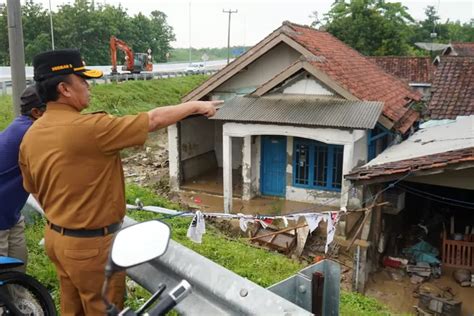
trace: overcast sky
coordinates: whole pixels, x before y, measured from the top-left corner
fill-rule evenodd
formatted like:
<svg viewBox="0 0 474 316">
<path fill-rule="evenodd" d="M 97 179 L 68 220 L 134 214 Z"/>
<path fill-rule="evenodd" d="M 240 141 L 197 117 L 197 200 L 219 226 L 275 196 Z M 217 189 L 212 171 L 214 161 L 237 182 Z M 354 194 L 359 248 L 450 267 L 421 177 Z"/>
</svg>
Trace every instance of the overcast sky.
<svg viewBox="0 0 474 316">
<path fill-rule="evenodd" d="M 171 44 L 175 48 L 192 46 L 196 48 L 211 47 L 227 47 L 227 36 L 228 14 L 222 13 L 223 9 L 239 10 L 237 14 L 232 14 L 231 31 L 231 45 L 239 45 L 252 46 L 281 25 L 286 20 L 300 24 L 310 24 L 312 20 L 309 16 L 313 11 L 317 11 L 320 17 L 329 10 L 334 0 L 315 0 L 311 1 L 291 0 L 243 0 L 233 1 L 217 0 L 211 1 L 194 0 L 95 0 L 96 3 L 105 3 L 113 5 L 121 4 L 132 15 L 142 12 L 146 15 L 153 10 L 160 10 L 168 16 L 168 24 L 173 27 L 177 40 Z M 424 20 L 424 8 L 430 4 L 439 9 L 439 14 L 444 22 L 448 19 L 467 22 L 474 17 L 474 0 L 400 0 L 409 9 L 409 13 L 417 20 Z M 51 0 L 52 10 L 55 11 L 57 5 L 73 2 L 73 0 Z M 42 4 L 48 9 L 48 0 L 33 0 Z"/>
</svg>

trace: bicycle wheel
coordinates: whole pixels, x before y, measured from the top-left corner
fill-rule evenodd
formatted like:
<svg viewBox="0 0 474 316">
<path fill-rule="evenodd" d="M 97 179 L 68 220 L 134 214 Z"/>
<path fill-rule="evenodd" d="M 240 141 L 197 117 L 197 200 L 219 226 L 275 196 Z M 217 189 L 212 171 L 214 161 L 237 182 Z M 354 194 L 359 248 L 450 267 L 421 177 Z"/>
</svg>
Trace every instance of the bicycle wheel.
<svg viewBox="0 0 474 316">
<path fill-rule="evenodd" d="M 23 273 L 14 271 L 8 271 L 4 272 L 0 272 L 0 299 L 3 306 L 0 307 L 0 315 L 39 316 L 53 316 L 57 315 L 54 303 L 51 296 L 46 288 L 35 279 L 32 277 Z"/>
</svg>

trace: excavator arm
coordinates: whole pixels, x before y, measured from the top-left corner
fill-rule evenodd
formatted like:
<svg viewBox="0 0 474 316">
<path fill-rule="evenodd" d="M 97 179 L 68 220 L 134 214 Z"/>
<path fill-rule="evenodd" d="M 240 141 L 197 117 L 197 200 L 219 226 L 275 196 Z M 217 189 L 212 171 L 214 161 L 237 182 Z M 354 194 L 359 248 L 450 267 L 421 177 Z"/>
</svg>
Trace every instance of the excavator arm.
<svg viewBox="0 0 474 316">
<path fill-rule="evenodd" d="M 126 60 L 126 67 L 128 71 L 133 71 L 134 67 L 134 55 L 132 50 L 125 42 L 121 40 L 116 38 L 115 36 L 111 36 L 110 39 L 110 51 L 112 67 L 112 73 L 117 73 L 117 49 L 119 49 L 125 53 L 127 57 Z"/>
</svg>

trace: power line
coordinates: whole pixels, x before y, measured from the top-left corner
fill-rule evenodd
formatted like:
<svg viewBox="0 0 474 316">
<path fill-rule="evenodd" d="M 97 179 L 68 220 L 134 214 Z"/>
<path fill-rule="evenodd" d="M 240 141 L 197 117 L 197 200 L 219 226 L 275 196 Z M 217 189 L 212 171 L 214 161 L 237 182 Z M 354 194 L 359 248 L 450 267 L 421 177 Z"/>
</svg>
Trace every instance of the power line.
<svg viewBox="0 0 474 316">
<path fill-rule="evenodd" d="M 443 200 L 452 201 L 452 202 L 466 204 L 470 206 L 474 206 L 474 203 L 460 200 L 456 199 L 449 198 L 444 196 L 438 195 L 428 192 L 421 190 L 405 185 L 399 184 L 398 186 L 403 189 L 405 189 L 412 190 L 421 194 L 424 194 L 435 197 Z"/>
<path fill-rule="evenodd" d="M 456 204 L 457 203 L 441 200 L 441 199 L 428 196 L 424 195 L 425 194 L 418 193 L 414 191 L 405 189 L 405 191 L 409 193 L 410 194 L 421 197 L 422 198 L 440 203 L 447 205 L 463 208 L 467 209 L 471 209 L 474 210 L 474 207 L 472 206 Z"/>
</svg>

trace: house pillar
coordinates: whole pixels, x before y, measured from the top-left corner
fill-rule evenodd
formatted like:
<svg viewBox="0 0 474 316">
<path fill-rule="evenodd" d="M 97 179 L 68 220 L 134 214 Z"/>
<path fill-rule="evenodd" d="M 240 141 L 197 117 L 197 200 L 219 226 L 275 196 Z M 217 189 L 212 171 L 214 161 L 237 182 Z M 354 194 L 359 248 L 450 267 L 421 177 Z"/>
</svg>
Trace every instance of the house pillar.
<svg viewBox="0 0 474 316">
<path fill-rule="evenodd" d="M 252 148 L 251 140 L 251 136 L 250 135 L 243 137 L 242 160 L 242 177 L 243 181 L 242 190 L 242 200 L 250 200 L 252 196 L 252 187 L 251 164 L 251 146 Z"/>
<path fill-rule="evenodd" d="M 179 153 L 179 142 L 180 144 L 179 138 L 178 123 L 168 126 L 168 139 L 169 161 L 169 175 L 170 179 L 169 182 L 171 191 L 178 191 L 180 183 L 180 176 L 179 167 L 180 163 L 179 158 L 180 160 Z"/>
<path fill-rule="evenodd" d="M 233 196 L 232 187 L 232 137 L 227 135 L 223 135 L 223 180 L 224 202 L 224 212 L 229 214 L 232 210 L 232 194 Z"/>
<path fill-rule="evenodd" d="M 355 164 L 353 160 L 354 160 L 354 143 L 345 143 L 343 151 L 343 165 L 342 174 L 344 175 L 350 172 Z M 340 207 L 347 207 L 349 200 L 349 193 L 350 195 L 349 189 L 352 183 L 348 180 L 345 180 L 343 175 L 341 186 L 341 192 Z"/>
</svg>

